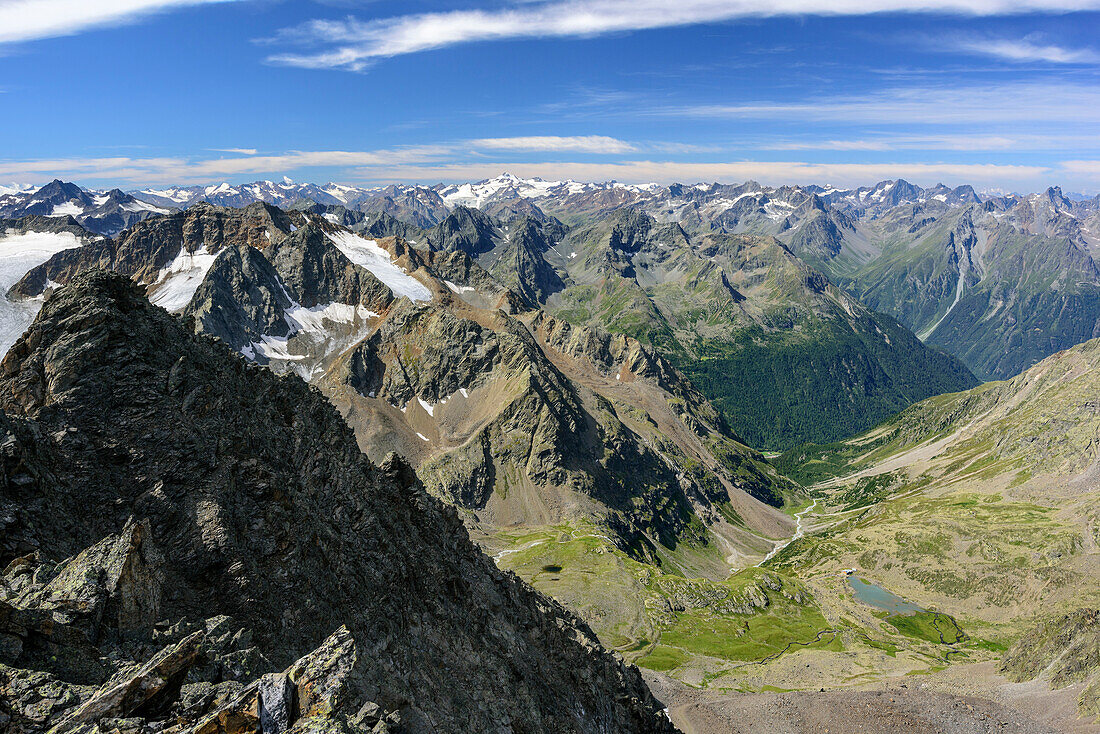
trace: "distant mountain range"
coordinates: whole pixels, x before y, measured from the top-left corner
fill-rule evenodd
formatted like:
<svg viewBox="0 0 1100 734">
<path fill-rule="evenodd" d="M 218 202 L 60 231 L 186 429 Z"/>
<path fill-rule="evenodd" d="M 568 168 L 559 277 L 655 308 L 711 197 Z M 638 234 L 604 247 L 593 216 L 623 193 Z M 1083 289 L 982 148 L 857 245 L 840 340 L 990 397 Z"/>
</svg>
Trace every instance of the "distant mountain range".
<svg viewBox="0 0 1100 734">
<path fill-rule="evenodd" d="M 28 216 L 61 217 L 72 217 L 90 231 L 102 234 L 114 234 L 150 216 L 169 213 L 167 209 L 161 208 L 116 189 L 103 192 L 88 191 L 70 183 L 55 180 L 41 188 L 31 191 L 0 192 L 0 218 L 16 219 Z"/>
<path fill-rule="evenodd" d="M 1009 377 L 1054 352 L 1100 334 L 1100 279 L 1094 257 L 1100 250 L 1100 197 L 1066 196 L 1057 187 L 1032 195 L 979 193 L 971 186 L 922 188 L 900 179 L 852 189 L 816 186 L 769 187 L 750 181 L 742 184 L 646 185 L 524 179 L 506 173 L 486 181 L 428 186 L 398 185 L 373 187 L 262 181 L 248 184 L 155 188 L 133 191 L 91 192 L 57 180 L 40 189 L 0 191 L 0 217 L 71 216 L 94 233 L 114 234 L 142 219 L 202 202 L 239 208 L 258 201 L 289 209 L 305 209 L 376 236 L 398 235 L 416 244 L 461 207 L 482 211 L 504 226 L 524 216 L 544 224 L 552 218 L 567 231 L 623 208 L 644 212 L 660 225 L 675 224 L 691 238 L 712 234 L 774 236 L 796 256 L 871 309 L 893 316 L 926 342 L 950 352 L 982 379 Z M 533 260 L 529 263 L 543 281 L 524 295 L 539 300 L 570 279 L 550 276 L 561 264 L 544 266 Z M 518 281 L 512 283 L 521 293 L 527 287 Z"/>
</svg>

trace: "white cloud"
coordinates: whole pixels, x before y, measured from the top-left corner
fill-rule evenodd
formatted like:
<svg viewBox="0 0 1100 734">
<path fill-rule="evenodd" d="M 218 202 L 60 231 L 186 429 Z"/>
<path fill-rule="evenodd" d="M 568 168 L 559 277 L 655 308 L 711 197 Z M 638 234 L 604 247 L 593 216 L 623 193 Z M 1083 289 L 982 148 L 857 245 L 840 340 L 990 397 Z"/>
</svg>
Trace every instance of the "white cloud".
<svg viewBox="0 0 1100 734">
<path fill-rule="evenodd" d="M 1068 172 L 1076 174 L 1086 174 L 1100 179 L 1100 160 L 1072 160 L 1061 163 L 1061 167 Z"/>
<path fill-rule="evenodd" d="M 0 0 L 0 43 L 6 43 L 69 35 L 94 28 L 120 24 L 130 22 L 149 14 L 186 6 L 238 1 L 234 0 Z"/>
<path fill-rule="evenodd" d="M 727 21 L 740 18 L 797 15 L 845 16 L 892 12 L 997 15 L 1036 12 L 1052 13 L 1100 9 L 1100 0 L 879 0 L 873 4 L 862 0 L 834 0 L 827 4 L 812 0 L 596 0 L 561 0 L 521 3 L 518 7 L 490 10 L 467 10 L 418 14 L 366 21 L 350 18 L 342 20 L 318 20 L 280 32 L 280 40 L 324 47 L 315 53 L 284 53 L 269 57 L 273 62 L 309 68 L 362 69 L 375 59 L 425 51 L 470 42 L 539 37 L 586 37 L 609 33 Z"/>
<path fill-rule="evenodd" d="M 253 156 L 257 155 L 258 150 L 253 148 L 211 148 L 207 150 L 215 152 L 231 153 L 240 155 Z"/>
<path fill-rule="evenodd" d="M 277 155 L 215 158 L 211 159 L 114 157 L 110 158 L 72 158 L 25 160 L 20 161 L 0 160 L 0 178 L 15 177 L 60 177 L 67 178 L 86 177 L 98 180 L 115 180 L 136 183 L 182 183 L 209 182 L 216 179 L 287 172 L 304 168 L 348 168 L 365 166 L 410 165 L 436 161 L 452 152 L 448 146 L 422 146 L 422 147 L 369 151 L 292 151 Z"/>
<path fill-rule="evenodd" d="M 1017 63 L 1041 62 L 1055 64 L 1093 64 L 1100 63 L 1100 53 L 1092 49 L 1082 48 L 1070 48 L 1054 44 L 1044 43 L 1036 37 L 1030 36 L 1020 39 L 957 36 L 948 38 L 945 42 L 933 44 L 948 50 L 984 56 Z"/>
<path fill-rule="evenodd" d="M 524 137 L 490 138 L 473 140 L 469 143 L 477 148 L 493 150 L 522 151 L 570 151 L 600 154 L 621 154 L 637 150 L 635 145 L 612 137 L 602 136 L 532 136 Z"/>
</svg>

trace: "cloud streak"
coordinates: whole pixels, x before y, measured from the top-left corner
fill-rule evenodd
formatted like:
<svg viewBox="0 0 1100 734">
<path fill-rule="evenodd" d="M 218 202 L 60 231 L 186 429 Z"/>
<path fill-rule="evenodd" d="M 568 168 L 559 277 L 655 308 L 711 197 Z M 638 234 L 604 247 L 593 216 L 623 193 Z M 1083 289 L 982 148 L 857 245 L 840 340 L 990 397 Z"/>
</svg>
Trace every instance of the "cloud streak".
<svg viewBox="0 0 1100 734">
<path fill-rule="evenodd" d="M 888 13 L 937 13 L 978 16 L 1036 13 L 1057 13 L 1100 9 L 1100 0 L 881 0 L 872 5 L 864 0 L 834 0 L 826 5 L 816 0 L 591 0 L 560 0 L 522 3 L 517 6 L 491 10 L 468 10 L 417 14 L 364 21 L 351 17 L 341 20 L 317 20 L 281 31 L 276 40 L 322 49 L 303 53 L 278 53 L 268 58 L 270 62 L 309 68 L 361 70 L 375 60 L 473 42 L 552 37 L 591 37 L 606 34 L 754 18 L 803 15 L 846 16 Z"/>
<path fill-rule="evenodd" d="M 348 168 L 376 166 L 412 165 L 436 161 L 452 153 L 452 148 L 445 146 L 425 146 L 421 147 L 368 151 L 293 151 L 275 155 L 194 159 L 171 157 L 136 158 L 132 157 L 72 158 L 20 160 L 0 160 L 0 178 L 17 177 L 87 177 L 99 180 L 113 179 L 139 183 L 186 183 L 209 182 L 215 179 L 286 172 L 306 168 Z"/>
<path fill-rule="evenodd" d="M 1070 48 L 1054 44 L 1044 43 L 1035 37 L 1029 36 L 1021 39 L 970 37 L 957 36 L 940 45 L 944 49 L 968 54 L 984 56 L 1014 63 L 1031 63 L 1038 62 L 1051 64 L 1068 65 L 1095 64 L 1100 63 L 1100 53 L 1092 49 L 1084 48 Z"/>
<path fill-rule="evenodd" d="M 183 7 L 218 3 L 235 2 L 239 0 L 0 0 L 0 43 L 8 43 L 71 35 L 87 30 L 133 22 L 148 15 Z"/>
<path fill-rule="evenodd" d="M 969 134 L 922 136 L 918 135 L 881 136 L 852 139 L 790 140 L 761 143 L 755 147 L 762 150 L 811 151 L 819 150 L 840 151 L 943 151 L 1067 150 L 1073 148 L 1100 149 L 1100 140 L 1091 135 L 1015 134 L 1007 135 Z"/>
<path fill-rule="evenodd" d="M 470 141 L 474 147 L 492 150 L 517 151 L 537 151 L 552 152 L 559 151 L 582 152 L 594 154 L 619 154 L 637 151 L 637 147 L 632 144 L 612 137 L 602 136 L 574 136 L 570 137 L 552 136 L 533 136 L 527 137 L 489 138 Z"/>
<path fill-rule="evenodd" d="M 788 103 L 769 101 L 667 108 L 656 113 L 670 116 L 725 119 L 811 120 L 869 124 L 974 124 L 1036 122 L 1066 124 L 1100 122 L 1100 89 L 1093 85 L 1069 83 L 1015 83 L 974 86 L 917 86 L 888 89 L 856 97 L 834 96 Z"/>
</svg>

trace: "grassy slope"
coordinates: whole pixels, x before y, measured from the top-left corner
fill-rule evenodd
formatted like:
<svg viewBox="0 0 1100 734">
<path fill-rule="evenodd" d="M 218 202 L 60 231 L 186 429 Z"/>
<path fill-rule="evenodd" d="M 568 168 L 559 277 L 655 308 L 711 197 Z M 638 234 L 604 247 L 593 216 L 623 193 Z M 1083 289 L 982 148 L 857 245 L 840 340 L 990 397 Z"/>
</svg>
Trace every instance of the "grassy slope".
<svg viewBox="0 0 1100 734">
<path fill-rule="evenodd" d="M 751 690 L 793 689 L 842 684 L 848 676 L 870 677 L 883 670 L 899 675 L 942 668 L 948 655 L 987 660 L 991 644 L 980 635 L 967 635 L 950 616 L 929 614 L 911 619 L 889 618 L 857 603 L 840 590 L 845 582 L 834 575 L 805 582 L 795 573 L 778 568 L 740 570 L 720 582 L 691 577 L 692 559 L 681 553 L 665 558 L 667 572 L 636 562 L 614 548 L 593 525 L 564 525 L 503 532 L 482 539 L 502 568 L 510 570 L 579 613 L 607 645 L 643 667 L 663 671 L 694 685 Z M 940 639 L 941 630 L 956 631 Z"/>
<path fill-rule="evenodd" d="M 833 445 L 802 447 L 787 453 L 779 463 L 820 497 L 829 516 L 812 532 L 782 551 L 770 566 L 798 578 L 849 567 L 926 608 L 954 616 L 968 633 L 1001 644 L 1009 643 L 1041 618 L 1100 603 L 1100 492 L 1097 485 L 1100 430 L 1100 339 L 1050 357 L 1018 378 L 924 401 L 862 436 Z"/>
</svg>

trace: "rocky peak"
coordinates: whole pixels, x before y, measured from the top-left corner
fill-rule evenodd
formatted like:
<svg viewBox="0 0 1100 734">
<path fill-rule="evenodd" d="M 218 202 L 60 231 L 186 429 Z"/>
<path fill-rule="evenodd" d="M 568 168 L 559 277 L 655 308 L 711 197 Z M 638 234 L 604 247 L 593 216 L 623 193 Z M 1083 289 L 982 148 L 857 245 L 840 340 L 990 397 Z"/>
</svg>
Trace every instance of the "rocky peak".
<svg viewBox="0 0 1100 734">
<path fill-rule="evenodd" d="M 79 200 L 86 198 L 86 193 L 78 186 L 72 183 L 64 182 L 59 179 L 54 179 L 36 192 L 34 198 L 52 202 L 62 202 L 76 199 Z"/>
<path fill-rule="evenodd" d="M 493 249 L 499 244 L 500 236 L 496 224 L 490 216 L 479 210 L 459 205 L 427 235 L 429 244 L 432 250 L 461 250 L 475 257 Z"/>
<path fill-rule="evenodd" d="M 647 238 L 655 222 L 649 215 L 634 209 L 624 209 L 618 215 L 612 228 L 609 243 L 611 249 L 627 253 L 637 252 Z"/>
</svg>

